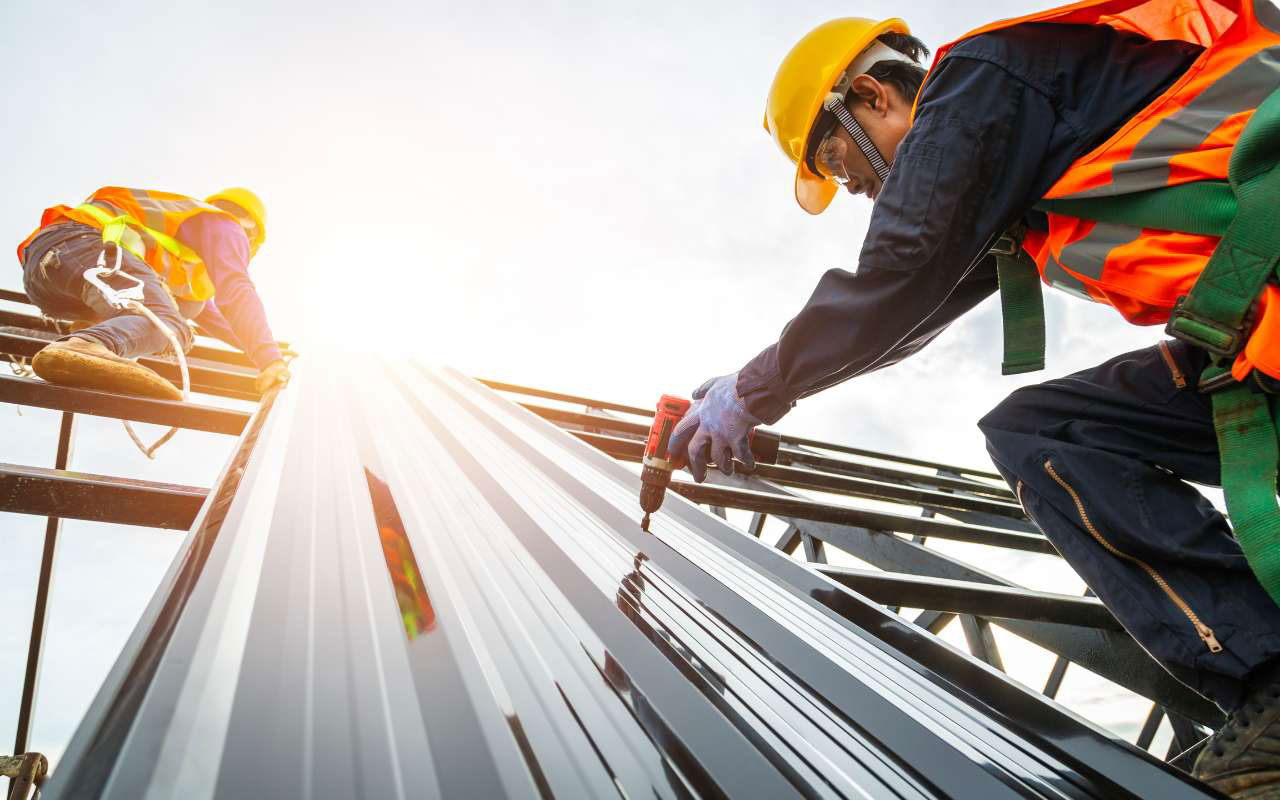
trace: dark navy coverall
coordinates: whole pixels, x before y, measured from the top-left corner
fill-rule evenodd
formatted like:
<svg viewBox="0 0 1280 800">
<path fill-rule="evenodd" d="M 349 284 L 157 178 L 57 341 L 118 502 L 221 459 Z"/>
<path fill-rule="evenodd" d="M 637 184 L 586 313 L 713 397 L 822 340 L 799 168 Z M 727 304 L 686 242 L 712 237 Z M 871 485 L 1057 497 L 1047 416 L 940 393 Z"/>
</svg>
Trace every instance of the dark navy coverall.
<svg viewBox="0 0 1280 800">
<path fill-rule="evenodd" d="M 996 236 L 1020 218 L 1043 230 L 1045 218 L 1031 208 L 1076 159 L 1103 142 L 1186 71 L 1202 49 L 1179 41 L 1154 42 L 1104 26 L 1037 24 L 1021 25 L 972 38 L 953 48 L 926 85 L 914 123 L 897 152 L 890 177 L 876 203 L 856 273 L 830 269 L 779 339 L 740 370 L 737 387 L 751 413 L 769 424 L 783 416 L 796 399 L 910 356 L 998 288 L 994 260 L 986 253 Z M 1173 342 L 1165 354 L 1156 347 L 1124 354 L 1090 370 L 1016 391 L 979 423 L 996 466 L 1016 491 L 1032 519 L 1139 643 L 1181 680 L 1229 711 L 1239 705 L 1247 675 L 1280 653 L 1280 610 L 1255 580 L 1223 516 L 1185 480 L 1217 486 L 1220 467 L 1209 402 L 1193 388 L 1207 357 L 1200 351 Z M 1145 561 L 1214 634 L 1223 651 L 1212 653 L 1189 616 L 1140 565 L 1114 554 L 1103 542 L 1127 556 Z"/>
</svg>

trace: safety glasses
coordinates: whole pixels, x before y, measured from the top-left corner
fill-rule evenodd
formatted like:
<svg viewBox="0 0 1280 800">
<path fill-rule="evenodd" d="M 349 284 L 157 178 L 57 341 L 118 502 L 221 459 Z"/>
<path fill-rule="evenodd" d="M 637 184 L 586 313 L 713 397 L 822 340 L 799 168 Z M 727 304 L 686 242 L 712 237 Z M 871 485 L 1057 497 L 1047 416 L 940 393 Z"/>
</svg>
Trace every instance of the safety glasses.
<svg viewBox="0 0 1280 800">
<path fill-rule="evenodd" d="M 872 140 L 848 109 L 846 103 L 848 89 L 843 80 L 824 98 L 823 107 L 829 119 L 821 127 L 815 124 L 815 129 L 827 128 L 812 151 L 811 170 L 830 178 L 842 186 L 849 183 L 850 179 L 844 165 L 840 148 L 835 147 L 833 136 L 837 124 L 845 129 L 863 154 L 882 184 L 888 177 L 889 167 Z M 819 172 L 818 165 L 826 168 Z"/>
</svg>

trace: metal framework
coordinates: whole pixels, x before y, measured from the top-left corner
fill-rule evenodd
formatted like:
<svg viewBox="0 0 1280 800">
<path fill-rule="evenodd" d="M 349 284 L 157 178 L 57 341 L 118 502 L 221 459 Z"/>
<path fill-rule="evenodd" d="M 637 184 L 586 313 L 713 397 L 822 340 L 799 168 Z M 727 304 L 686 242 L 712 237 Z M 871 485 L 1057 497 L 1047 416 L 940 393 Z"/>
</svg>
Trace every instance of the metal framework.
<svg viewBox="0 0 1280 800">
<path fill-rule="evenodd" d="M 60 388 L 27 378 L 0 378 L 0 400 L 63 411 L 54 468 L 0 465 L 0 510 L 49 516 L 14 753 L 26 752 L 60 518 L 79 518 L 190 531 L 182 548 L 43 791 L 50 797 L 605 797 L 1209 797 L 1195 782 L 1145 753 L 1166 714 L 1183 764 L 1220 713 L 1149 659 L 1096 599 L 1033 591 L 928 547 L 929 539 L 946 539 L 1036 553 L 1054 553 L 995 474 L 787 436 L 778 465 L 700 485 L 678 479 L 649 536 L 637 527 L 636 471 L 650 410 L 411 367 L 337 375 L 311 363 L 285 392 L 264 397 L 254 414 Z M 67 471 L 76 413 L 212 430 L 239 438 L 220 478 L 209 490 Z M 1118 741 L 1051 702 L 1073 662 L 1156 701 L 1134 746 Z M 1002 674 L 993 623 L 1059 655 L 1042 693 L 1031 692 Z M 192 353 L 193 379 L 206 393 L 250 397 L 252 371 L 239 356 L 200 346 Z M 1 311 L 0 353 L 29 357 L 58 327 L 39 317 Z M 929 635 L 958 618 L 975 661 Z M 855 569 L 827 564 L 828 548 L 839 548 L 878 569 Z M 728 523 L 725 508 L 752 512 L 744 531 Z M 769 518 L 783 522 L 777 542 L 761 540 Z M 927 609 L 910 623 L 896 612 L 901 607 Z"/>
<path fill-rule="evenodd" d="M 0 511 L 47 516 L 13 750 L 14 754 L 27 754 L 38 685 L 55 557 L 62 519 L 100 521 L 186 531 L 205 499 L 206 489 L 69 471 L 78 414 L 158 424 L 238 436 L 250 417 L 244 412 L 197 404 L 119 396 L 102 392 L 60 387 L 17 374 L 0 376 L 0 402 L 61 411 L 61 419 L 52 467 L 0 464 Z M 196 346 L 191 353 L 193 392 L 239 399 L 258 399 L 253 383 L 254 369 L 245 356 L 213 347 Z M 0 309 L 0 356 L 19 365 L 58 335 L 68 332 L 62 323 L 29 313 Z M 42 755 L 33 752 L 16 767 L 10 781 L 10 798 L 25 798 L 44 775 L 45 763 Z M 178 378 L 176 363 L 146 358 L 143 362 L 170 378 Z M 0 289 L 0 300 L 28 304 L 25 294 Z"/>
</svg>

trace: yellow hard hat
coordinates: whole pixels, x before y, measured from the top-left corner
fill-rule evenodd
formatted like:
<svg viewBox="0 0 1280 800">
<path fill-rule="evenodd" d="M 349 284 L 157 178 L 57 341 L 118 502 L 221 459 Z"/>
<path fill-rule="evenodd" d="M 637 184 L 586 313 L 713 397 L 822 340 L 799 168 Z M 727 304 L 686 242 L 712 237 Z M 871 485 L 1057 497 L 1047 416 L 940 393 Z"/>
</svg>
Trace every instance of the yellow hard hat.
<svg viewBox="0 0 1280 800">
<path fill-rule="evenodd" d="M 265 206 L 259 197 L 249 189 L 241 188 L 227 188 L 209 196 L 205 202 L 216 206 L 223 207 L 218 201 L 231 204 L 237 208 L 225 209 L 238 218 L 249 237 L 251 254 L 255 254 L 265 239 L 266 217 Z M 238 213 L 236 209 L 243 210 L 244 214 Z"/>
<path fill-rule="evenodd" d="M 806 145 L 824 99 L 846 70 L 862 52 L 875 43 L 877 37 L 886 33 L 910 34 L 904 21 L 896 18 L 878 22 L 863 18 L 849 17 L 831 20 L 810 31 L 787 54 L 777 72 L 767 98 L 764 126 L 797 169 L 795 180 L 795 196 L 801 207 L 811 214 L 818 214 L 827 208 L 839 187 L 836 183 L 812 172 L 805 163 Z"/>
</svg>

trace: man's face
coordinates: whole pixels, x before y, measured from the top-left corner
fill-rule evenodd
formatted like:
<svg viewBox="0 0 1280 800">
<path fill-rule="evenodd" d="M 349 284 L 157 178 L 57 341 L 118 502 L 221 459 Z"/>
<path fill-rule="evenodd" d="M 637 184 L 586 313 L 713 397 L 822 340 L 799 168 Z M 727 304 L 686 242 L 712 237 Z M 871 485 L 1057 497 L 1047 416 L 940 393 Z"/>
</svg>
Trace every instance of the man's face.
<svg viewBox="0 0 1280 800">
<path fill-rule="evenodd" d="M 899 95 L 897 90 L 866 75 L 861 75 L 853 80 L 846 104 L 850 112 L 867 133 L 887 163 L 892 164 L 897 149 L 910 127 L 910 104 Z M 814 161 L 823 175 L 843 183 L 846 190 L 855 195 L 864 194 L 874 200 L 882 188 L 881 182 L 868 160 L 842 125 L 838 124 L 818 148 Z"/>
</svg>

